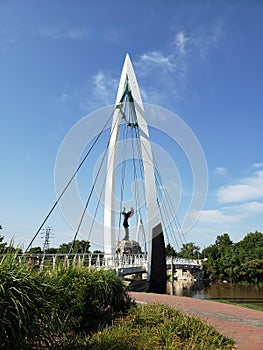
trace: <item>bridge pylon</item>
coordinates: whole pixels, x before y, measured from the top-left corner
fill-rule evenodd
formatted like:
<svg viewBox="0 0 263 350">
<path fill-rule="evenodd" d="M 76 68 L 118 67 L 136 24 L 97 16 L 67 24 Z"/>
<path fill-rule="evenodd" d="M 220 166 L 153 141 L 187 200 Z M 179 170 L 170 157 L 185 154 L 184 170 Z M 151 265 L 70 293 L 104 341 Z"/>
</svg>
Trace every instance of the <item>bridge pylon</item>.
<svg viewBox="0 0 263 350">
<path fill-rule="evenodd" d="M 148 279 L 150 279 L 153 232 L 153 228 L 160 224 L 154 170 L 154 163 L 152 149 L 150 141 L 148 127 L 146 119 L 144 107 L 141 96 L 139 87 L 129 55 L 127 53 L 124 63 L 119 84 L 116 100 L 112 123 L 107 164 L 107 179 L 105 187 L 104 216 L 104 250 L 106 254 L 115 255 L 116 247 L 117 228 L 115 223 L 116 219 L 116 213 L 120 210 L 116 208 L 116 170 L 118 159 L 118 149 L 120 138 L 120 127 L 122 123 L 126 121 L 125 112 L 123 106 L 124 97 L 128 95 L 128 102 L 134 114 L 133 127 L 138 127 L 139 140 L 141 147 L 141 152 L 144 174 L 145 202 L 146 206 L 145 230 L 147 243 Z"/>
</svg>

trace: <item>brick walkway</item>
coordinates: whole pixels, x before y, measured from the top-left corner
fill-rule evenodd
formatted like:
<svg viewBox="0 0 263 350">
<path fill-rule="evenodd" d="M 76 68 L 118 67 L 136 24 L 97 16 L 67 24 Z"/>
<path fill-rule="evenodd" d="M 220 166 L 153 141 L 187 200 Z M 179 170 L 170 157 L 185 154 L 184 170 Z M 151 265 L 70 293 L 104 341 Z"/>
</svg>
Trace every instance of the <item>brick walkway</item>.
<svg viewBox="0 0 263 350">
<path fill-rule="evenodd" d="M 227 336 L 235 341 L 238 350 L 263 350 L 263 312 L 228 304 L 186 297 L 181 297 L 149 293 L 135 292 L 129 292 L 130 296 L 138 302 L 144 302 L 148 303 L 155 302 L 169 305 L 177 308 L 187 313 L 194 314 L 198 316 L 213 326 L 221 333 Z"/>
</svg>

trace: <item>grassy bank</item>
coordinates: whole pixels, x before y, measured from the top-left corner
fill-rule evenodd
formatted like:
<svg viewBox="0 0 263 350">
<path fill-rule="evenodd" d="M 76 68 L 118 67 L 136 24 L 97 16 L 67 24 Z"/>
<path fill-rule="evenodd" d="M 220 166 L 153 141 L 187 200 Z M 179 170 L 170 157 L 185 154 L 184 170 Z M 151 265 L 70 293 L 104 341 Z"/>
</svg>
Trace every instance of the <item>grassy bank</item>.
<svg viewBox="0 0 263 350">
<path fill-rule="evenodd" d="M 48 269 L 41 271 L 30 268 L 16 262 L 13 255 L 5 258 L 0 267 L 0 349 L 10 350 L 19 349 L 102 349 L 189 349 L 232 349 L 233 342 L 222 335 L 196 317 L 187 316 L 175 309 L 160 305 L 134 306 L 129 297 L 122 280 L 112 272 L 83 269 L 61 267 L 54 271 Z"/>
<path fill-rule="evenodd" d="M 185 315 L 180 311 L 165 305 L 155 304 L 150 304 L 131 308 L 126 316 L 116 320 L 113 326 L 98 332 L 87 339 L 87 345 L 86 349 L 115 350 L 123 349 L 150 350 L 154 349 L 159 350 L 164 349 L 169 350 L 180 349 L 189 350 L 193 349 L 198 350 L 234 349 L 234 342 L 216 331 L 213 327 L 205 323 L 196 317 Z"/>
<path fill-rule="evenodd" d="M 0 349 L 56 349 L 67 344 L 67 348 L 70 349 L 70 343 L 74 344 L 74 337 L 83 337 L 99 328 L 111 323 L 113 319 L 127 310 L 130 302 L 126 289 L 121 279 L 112 272 L 72 268 L 60 268 L 56 270 L 47 270 L 41 271 L 30 268 L 16 262 L 13 256 L 8 256 L 0 265 Z"/>
</svg>

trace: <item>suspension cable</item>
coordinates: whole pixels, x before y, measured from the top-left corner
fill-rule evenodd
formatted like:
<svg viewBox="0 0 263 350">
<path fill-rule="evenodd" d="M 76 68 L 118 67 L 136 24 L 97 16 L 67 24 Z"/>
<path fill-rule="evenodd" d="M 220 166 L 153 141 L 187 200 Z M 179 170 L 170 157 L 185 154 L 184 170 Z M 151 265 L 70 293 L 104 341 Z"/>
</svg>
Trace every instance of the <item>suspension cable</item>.
<svg viewBox="0 0 263 350">
<path fill-rule="evenodd" d="M 118 121 L 117 119 L 111 130 L 109 138 L 99 166 L 99 168 L 95 177 L 95 179 L 93 183 L 92 188 L 86 201 L 85 206 L 80 219 L 79 223 L 72 242 L 68 255 L 70 256 L 74 248 L 75 242 L 81 226 L 88 206 L 90 202 L 96 184 L 102 167 L 105 159 L 106 157 L 107 151 L 109 147 L 112 134 L 114 130 L 118 123 Z M 104 184 L 106 181 L 107 173 L 106 172 L 105 180 Z"/>
<path fill-rule="evenodd" d="M 55 208 L 66 191 L 75 177 L 85 161 L 87 159 L 95 145 L 99 139 L 106 128 L 113 115 L 115 108 L 107 120 L 101 131 L 99 133 L 91 146 L 75 171 L 59 196 L 55 202 L 44 220 L 35 234 L 27 247 L 25 251 L 25 253 L 29 250 L 33 243 L 36 238 L 43 227 Z"/>
<path fill-rule="evenodd" d="M 122 178 L 121 185 L 121 190 L 120 209 L 119 217 L 118 232 L 118 242 L 120 239 L 120 233 L 121 221 L 121 217 L 123 209 L 122 207 L 123 203 L 123 196 L 125 184 L 126 164 L 127 143 L 127 138 L 128 130 L 127 126 L 126 126 L 123 131 L 123 136 L 125 141 L 124 146 L 122 152 L 122 161 L 121 178 Z"/>
<path fill-rule="evenodd" d="M 170 213 L 174 216 L 175 220 L 173 220 L 175 224 L 176 228 L 177 231 L 182 242 L 183 242 L 182 237 L 184 238 L 184 236 L 182 232 L 180 223 L 178 218 L 173 207 L 172 202 L 167 192 L 167 190 L 164 186 L 164 194 L 167 200 L 167 204 L 170 210 Z M 153 158 L 154 166 L 157 170 L 158 175 L 159 173 L 159 177 L 161 180 L 161 175 L 155 158 L 153 152 L 152 154 Z M 150 157 L 149 153 L 144 144 L 141 146 L 145 148 L 144 149 L 149 158 Z M 156 171 L 154 172 L 155 176 L 155 180 L 157 184 L 158 182 L 156 176 Z M 159 207 L 160 211 L 161 213 L 161 207 Z M 175 241 L 177 240 L 173 237 L 175 240 Z M 162 184 L 162 179 L 161 182 Z M 158 186 L 157 187 L 158 189 Z"/>
</svg>

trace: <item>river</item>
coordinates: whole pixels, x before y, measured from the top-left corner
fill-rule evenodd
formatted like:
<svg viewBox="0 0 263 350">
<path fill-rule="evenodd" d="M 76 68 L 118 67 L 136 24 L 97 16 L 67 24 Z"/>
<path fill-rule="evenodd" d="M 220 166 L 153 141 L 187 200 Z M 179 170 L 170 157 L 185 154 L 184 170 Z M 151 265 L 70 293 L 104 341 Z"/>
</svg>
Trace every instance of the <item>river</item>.
<svg viewBox="0 0 263 350">
<path fill-rule="evenodd" d="M 184 296 L 196 298 L 201 299 L 209 299 L 211 300 L 220 299 L 223 301 L 235 302 L 240 303 L 251 304 L 263 307 L 263 286 L 253 285 L 248 285 L 225 283 L 212 283 L 201 281 L 196 282 L 180 281 L 174 281 L 174 286 L 172 290 L 171 286 L 171 282 L 168 282 L 167 289 L 167 294 L 179 296 Z"/>
</svg>

